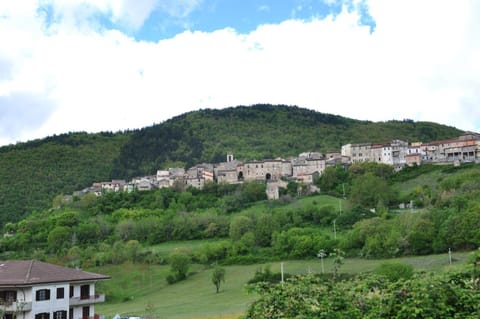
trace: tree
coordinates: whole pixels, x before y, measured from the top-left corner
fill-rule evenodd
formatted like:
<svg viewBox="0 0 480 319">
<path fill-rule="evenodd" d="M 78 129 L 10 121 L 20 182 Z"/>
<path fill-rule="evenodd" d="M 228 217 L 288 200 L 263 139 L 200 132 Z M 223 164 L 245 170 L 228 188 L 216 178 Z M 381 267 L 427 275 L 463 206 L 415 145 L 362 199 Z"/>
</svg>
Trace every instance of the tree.
<svg viewBox="0 0 480 319">
<path fill-rule="evenodd" d="M 270 214 L 262 214 L 257 217 L 255 222 L 254 231 L 256 243 L 260 246 L 266 247 L 271 245 L 272 237 L 273 232 L 278 230 L 279 226 L 274 217 Z"/>
<path fill-rule="evenodd" d="M 80 207 L 83 209 L 90 209 L 94 207 L 96 205 L 97 201 L 97 195 L 96 195 L 93 193 L 86 193 L 80 200 Z"/>
<path fill-rule="evenodd" d="M 219 293 L 221 282 L 225 282 L 225 273 L 226 273 L 225 269 L 217 265 L 213 270 L 211 279 L 216 288 L 216 293 Z"/>
<path fill-rule="evenodd" d="M 169 255 L 169 262 L 175 281 L 179 281 L 185 279 L 187 275 L 190 265 L 190 261 L 191 261 L 189 256 L 183 253 L 179 252 L 175 252 Z"/>
<path fill-rule="evenodd" d="M 344 252 L 341 250 L 336 248 L 333 253 L 330 253 L 330 257 L 333 257 L 332 273 L 334 282 L 337 279 L 340 267 L 344 264 Z"/>
<path fill-rule="evenodd" d="M 380 178 L 369 172 L 356 178 L 353 182 L 351 192 L 350 199 L 353 204 L 358 204 L 370 208 L 376 207 L 379 202 L 383 202 L 387 207 L 391 199 L 391 195 L 389 187 L 387 183 L 384 179 Z"/>
<path fill-rule="evenodd" d="M 50 232 L 47 239 L 48 245 L 48 246 L 53 252 L 57 252 L 62 248 L 70 243 L 72 234 L 71 228 L 64 226 L 57 226 Z"/>
<path fill-rule="evenodd" d="M 237 216 L 235 216 L 232 220 L 230 224 L 229 233 L 230 238 L 234 240 L 240 240 L 243 235 L 247 232 L 249 231 L 253 231 L 254 227 L 253 222 L 249 217 L 241 215 Z"/>
</svg>

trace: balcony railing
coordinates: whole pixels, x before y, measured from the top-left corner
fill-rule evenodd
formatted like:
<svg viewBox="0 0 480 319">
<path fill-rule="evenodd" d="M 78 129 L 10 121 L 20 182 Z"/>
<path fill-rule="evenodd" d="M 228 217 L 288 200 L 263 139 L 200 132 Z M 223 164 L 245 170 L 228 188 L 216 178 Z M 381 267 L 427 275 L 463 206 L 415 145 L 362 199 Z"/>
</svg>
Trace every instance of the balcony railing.
<svg viewBox="0 0 480 319">
<path fill-rule="evenodd" d="M 0 301 L 0 308 L 5 311 L 10 312 L 32 311 L 32 302 L 14 301 Z"/>
<path fill-rule="evenodd" d="M 105 301 L 105 295 L 103 294 L 94 294 L 96 295 L 86 296 L 74 297 L 70 298 L 70 306 L 74 306 L 87 305 L 96 303 L 100 303 Z"/>
<path fill-rule="evenodd" d="M 105 317 L 98 314 L 94 314 L 94 316 L 84 317 L 77 318 L 80 319 L 102 319 Z"/>
</svg>

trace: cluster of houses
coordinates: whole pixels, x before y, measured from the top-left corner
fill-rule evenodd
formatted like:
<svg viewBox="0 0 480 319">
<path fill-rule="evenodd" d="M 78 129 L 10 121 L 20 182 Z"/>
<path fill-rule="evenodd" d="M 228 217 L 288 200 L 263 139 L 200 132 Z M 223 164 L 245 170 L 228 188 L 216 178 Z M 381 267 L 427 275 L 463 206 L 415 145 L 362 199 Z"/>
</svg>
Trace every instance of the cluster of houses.
<svg viewBox="0 0 480 319">
<path fill-rule="evenodd" d="M 480 162 L 480 133 L 466 132 L 457 138 L 426 143 L 417 142 L 413 143 L 398 140 L 382 143 L 364 143 L 343 145 L 340 152 L 335 152 L 324 154 L 316 152 L 301 153 L 298 157 L 287 159 L 281 158 L 249 161 L 245 162 L 235 160 L 233 154 L 228 154 L 225 163 L 202 163 L 187 169 L 181 168 L 171 168 L 167 170 L 159 170 L 156 175 L 134 178 L 130 183 L 123 180 L 95 183 L 90 187 L 76 193 L 79 197 L 87 192 L 93 192 L 99 195 L 106 191 L 119 191 L 148 190 L 179 185 L 201 188 L 208 182 L 234 184 L 246 181 L 268 181 L 267 194 L 270 199 L 278 199 L 278 187 L 284 187 L 287 180 L 311 185 L 322 174 L 326 167 L 339 164 L 346 165 L 358 162 L 376 162 L 391 165 L 397 171 L 408 165 L 420 165 L 424 163 L 436 163 L 441 164 L 450 163 L 458 165 L 463 162 Z"/>
<path fill-rule="evenodd" d="M 343 145 L 341 151 L 342 155 L 348 157 L 352 163 L 367 161 L 385 163 L 393 166 L 397 171 L 401 169 L 406 165 L 420 165 L 424 163 L 451 164 L 459 165 L 464 162 L 480 162 L 480 134 L 469 132 L 465 132 L 464 134 L 456 138 L 425 143 L 420 142 L 410 143 L 399 140 L 395 140 L 385 143 L 369 143 L 351 144 Z"/>
</svg>

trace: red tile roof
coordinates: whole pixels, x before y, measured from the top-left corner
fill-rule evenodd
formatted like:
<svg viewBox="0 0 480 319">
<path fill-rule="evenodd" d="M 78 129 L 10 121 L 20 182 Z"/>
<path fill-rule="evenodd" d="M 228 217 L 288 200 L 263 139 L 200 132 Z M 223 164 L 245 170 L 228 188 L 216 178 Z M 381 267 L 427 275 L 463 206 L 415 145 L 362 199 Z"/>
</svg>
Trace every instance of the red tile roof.
<svg viewBox="0 0 480 319">
<path fill-rule="evenodd" d="M 69 268 L 33 260 L 25 260 L 23 261 L 0 261 L 0 286 L 6 286 L 19 285 L 30 286 L 34 284 L 62 282 L 87 281 L 92 281 L 108 279 L 111 278 L 109 276 L 88 272 L 77 269 Z"/>
</svg>

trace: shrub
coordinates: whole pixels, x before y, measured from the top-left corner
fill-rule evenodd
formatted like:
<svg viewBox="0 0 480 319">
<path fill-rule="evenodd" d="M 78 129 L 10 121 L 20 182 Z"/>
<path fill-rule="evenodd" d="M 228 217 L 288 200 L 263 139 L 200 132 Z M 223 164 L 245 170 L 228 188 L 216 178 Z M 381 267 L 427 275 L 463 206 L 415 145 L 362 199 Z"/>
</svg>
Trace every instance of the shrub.
<svg viewBox="0 0 480 319">
<path fill-rule="evenodd" d="M 413 275 L 414 271 L 413 266 L 401 263 L 393 262 L 386 262 L 388 263 L 383 263 L 375 269 L 375 273 L 385 277 L 389 280 L 393 282 L 400 280 L 410 279 Z"/>
</svg>

